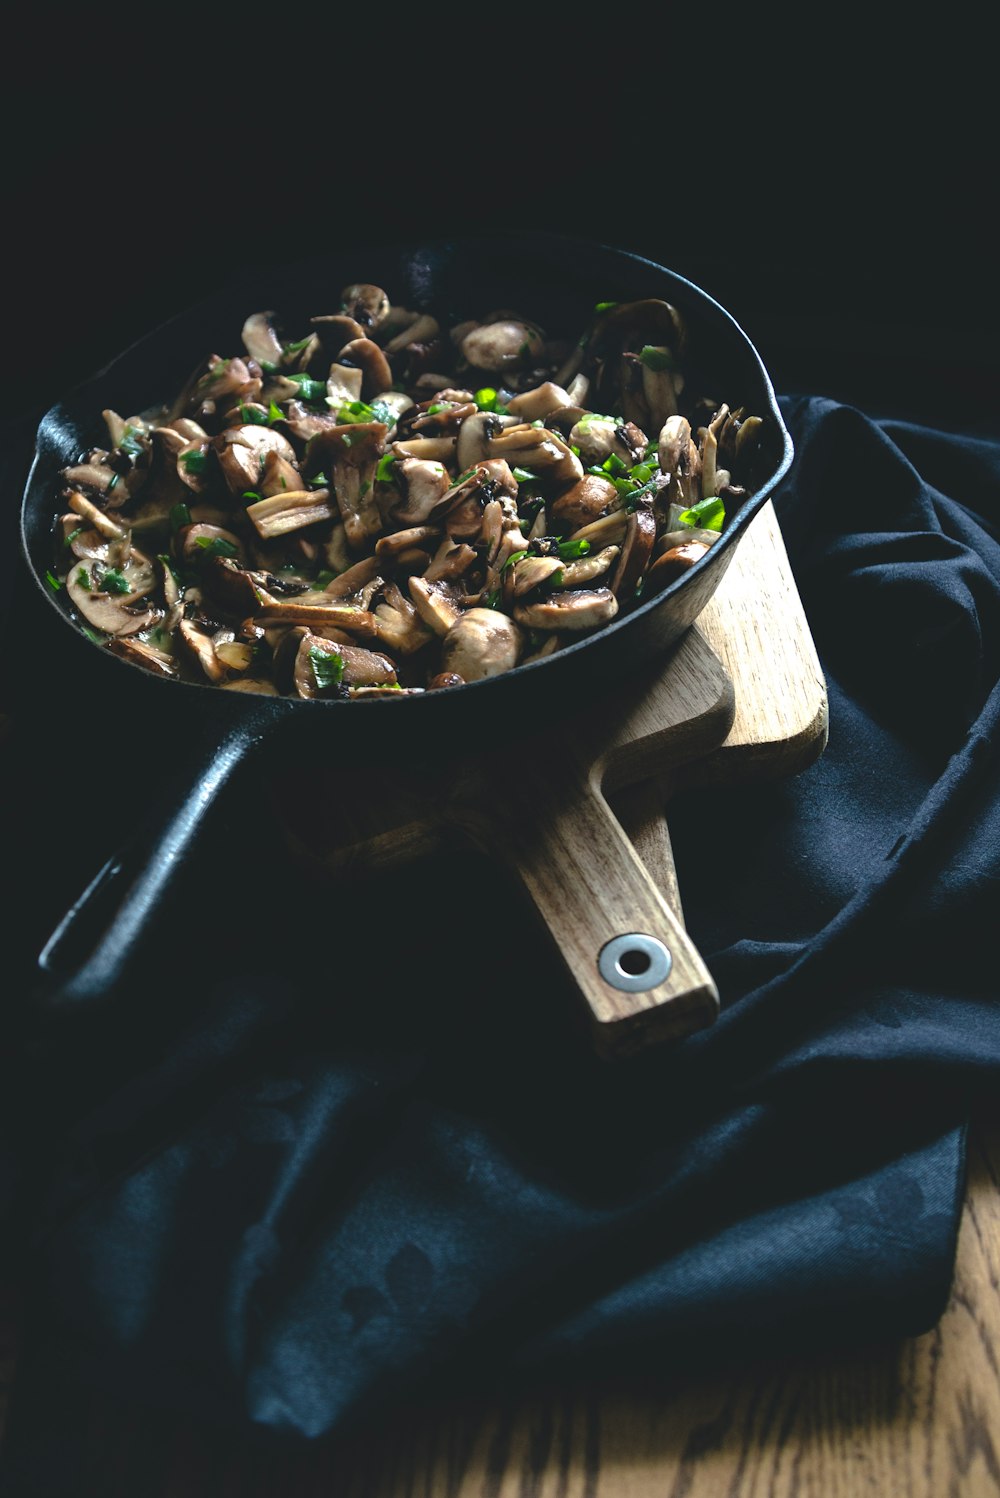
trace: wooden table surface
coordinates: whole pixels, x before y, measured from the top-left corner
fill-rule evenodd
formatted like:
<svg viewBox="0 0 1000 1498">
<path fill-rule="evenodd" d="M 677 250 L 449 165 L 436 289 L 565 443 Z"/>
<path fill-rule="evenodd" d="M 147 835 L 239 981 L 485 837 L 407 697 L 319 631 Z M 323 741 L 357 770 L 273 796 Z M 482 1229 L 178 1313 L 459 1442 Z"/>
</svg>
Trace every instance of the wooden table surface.
<svg viewBox="0 0 1000 1498">
<path fill-rule="evenodd" d="M 79 1486 L 44 1498 L 359 1498 L 677 1498 L 849 1498 L 974 1498 L 1000 1494 L 1000 1107 L 975 1119 L 970 1138 L 968 1186 L 950 1304 L 936 1328 L 920 1337 L 810 1361 L 785 1358 L 666 1384 L 639 1383 L 482 1393 L 448 1405 L 415 1404 L 323 1446 L 285 1447 L 144 1409 L 115 1406 L 88 1390 L 73 1410 L 51 1410 L 51 1440 L 59 1441 L 61 1421 L 83 1435 L 77 1459 Z M 0 1421 L 16 1373 L 18 1306 L 16 1287 L 0 1288 Z M 788 720 L 817 730 L 803 702 L 787 704 Z M 651 870 L 663 847 L 654 841 L 641 850 Z M 668 859 L 657 874 L 666 890 L 673 876 Z"/>
</svg>

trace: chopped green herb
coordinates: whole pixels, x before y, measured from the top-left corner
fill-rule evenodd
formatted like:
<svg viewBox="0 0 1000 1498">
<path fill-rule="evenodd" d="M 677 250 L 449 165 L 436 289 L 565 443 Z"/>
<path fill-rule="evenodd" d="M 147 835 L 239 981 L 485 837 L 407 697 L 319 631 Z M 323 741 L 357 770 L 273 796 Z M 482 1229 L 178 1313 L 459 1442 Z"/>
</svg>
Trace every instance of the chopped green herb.
<svg viewBox="0 0 1000 1498">
<path fill-rule="evenodd" d="M 513 470 L 513 476 L 518 483 L 524 483 L 538 481 L 540 476 L 532 471 L 522 467 L 516 466 Z"/>
<path fill-rule="evenodd" d="M 591 550 L 591 541 L 583 539 L 561 542 L 557 545 L 560 558 L 567 561 L 577 559 L 588 554 Z"/>
<path fill-rule="evenodd" d="M 91 589 L 91 579 L 86 567 L 80 567 L 77 572 L 77 582 L 78 586 L 85 587 L 89 592 Z"/>
<path fill-rule="evenodd" d="M 120 474 L 115 473 L 109 481 L 106 487 L 106 493 L 111 493 L 118 485 L 120 481 Z"/>
<path fill-rule="evenodd" d="M 48 569 L 45 575 L 49 585 L 54 592 L 59 591 L 63 586 L 61 581 Z"/>
<path fill-rule="evenodd" d="M 66 536 L 63 544 L 65 548 L 69 548 L 74 540 L 83 533 L 83 527 L 77 527 Z"/>
<path fill-rule="evenodd" d="M 599 314 L 604 313 L 617 306 L 619 304 L 615 301 L 600 301 L 595 306 L 595 312 Z"/>
<path fill-rule="evenodd" d="M 268 417 L 262 410 L 240 403 L 239 410 L 241 420 L 246 424 L 264 425 L 268 423 Z"/>
<path fill-rule="evenodd" d="M 317 587 L 324 588 L 338 576 L 339 574 L 329 569 L 322 569 L 318 574 L 315 581 Z"/>
<path fill-rule="evenodd" d="M 438 402 L 428 407 L 426 415 L 434 415 L 452 409 L 451 403 L 447 402 Z"/>
<path fill-rule="evenodd" d="M 324 690 L 341 685 L 344 671 L 344 657 L 337 651 L 328 652 L 314 645 L 308 653 L 313 676 L 318 690 Z"/>
<path fill-rule="evenodd" d="M 484 387 L 474 393 L 474 400 L 479 410 L 492 414 L 507 414 L 508 406 L 500 399 L 499 392 L 491 387 Z"/>
<path fill-rule="evenodd" d="M 111 568 L 105 571 L 102 581 L 102 590 L 108 593 L 127 594 L 131 591 L 130 585 L 121 570 Z"/>
<path fill-rule="evenodd" d="M 645 345 L 640 352 L 639 358 L 644 365 L 652 371 L 661 372 L 674 370 L 677 364 L 668 348 Z"/>
<path fill-rule="evenodd" d="M 105 637 L 99 634 L 94 630 L 88 626 L 84 626 L 82 631 L 91 642 L 97 645 L 103 645 Z"/>
<path fill-rule="evenodd" d="M 329 485 L 329 480 L 325 474 L 320 473 L 313 476 L 309 481 L 310 485 L 317 487 L 323 487 Z"/>
<path fill-rule="evenodd" d="M 262 372 L 269 374 L 273 374 L 277 372 L 279 366 L 272 361 L 261 360 L 263 361 L 259 361 Z"/>
<path fill-rule="evenodd" d="M 725 507 L 721 498 L 712 496 L 703 499 L 688 509 L 681 512 L 678 518 L 682 525 L 717 531 L 721 531 L 725 520 Z"/>
<path fill-rule="evenodd" d="M 653 470 L 650 465 L 643 463 L 638 463 L 631 468 L 630 473 L 631 479 L 641 484 L 647 484 L 653 476 Z"/>
<path fill-rule="evenodd" d="M 502 565 L 500 569 L 500 575 L 503 576 L 511 567 L 515 566 L 524 558 L 529 555 L 529 551 L 526 549 L 512 553 Z"/>
<path fill-rule="evenodd" d="M 275 422 L 285 420 L 287 416 L 280 409 L 273 400 L 270 403 L 267 420 L 269 424 L 274 424 Z"/>
<path fill-rule="evenodd" d="M 238 553 L 235 545 L 223 537 L 212 537 L 198 536 L 196 540 L 196 546 L 209 556 L 235 557 Z"/>
<path fill-rule="evenodd" d="M 300 353 L 307 345 L 314 335 L 311 334 L 296 342 L 288 343 L 283 345 L 283 351 L 285 355 Z"/>
<path fill-rule="evenodd" d="M 527 339 L 523 341 L 518 350 L 518 357 L 523 358 L 529 357 L 532 351 L 531 344 Z"/>
<path fill-rule="evenodd" d="M 203 473 L 207 467 L 208 459 L 207 453 L 196 448 L 181 455 L 181 460 L 186 470 L 190 473 Z"/>
<path fill-rule="evenodd" d="M 311 378 L 305 374 L 293 374 L 286 377 L 298 385 L 300 398 L 307 402 L 318 402 L 324 399 L 327 393 L 326 382 Z"/>
<path fill-rule="evenodd" d="M 394 482 L 394 476 L 391 470 L 397 460 L 395 454 L 387 452 L 380 459 L 376 471 L 376 480 L 383 482 Z"/>
<path fill-rule="evenodd" d="M 611 453 L 601 466 L 605 474 L 614 477 L 620 477 L 625 476 L 628 472 L 628 465 L 615 453 Z"/>
<path fill-rule="evenodd" d="M 172 530 L 176 531 L 192 523 L 190 509 L 186 503 L 181 502 L 173 506 L 170 511 L 170 521 Z"/>
<path fill-rule="evenodd" d="M 371 486 L 370 481 L 364 479 L 359 486 L 359 499 L 364 498 Z"/>
<path fill-rule="evenodd" d="M 499 604 L 502 591 L 498 588 L 491 591 L 485 601 L 485 607 L 493 609 L 497 608 Z"/>
<path fill-rule="evenodd" d="M 118 447 L 119 450 L 133 457 L 140 456 L 144 451 L 144 447 L 135 436 L 133 427 L 127 426 Z"/>
<path fill-rule="evenodd" d="M 261 500 L 261 495 L 256 491 L 250 490 L 244 492 L 241 497 L 245 500 L 252 502 L 257 502 Z"/>
</svg>

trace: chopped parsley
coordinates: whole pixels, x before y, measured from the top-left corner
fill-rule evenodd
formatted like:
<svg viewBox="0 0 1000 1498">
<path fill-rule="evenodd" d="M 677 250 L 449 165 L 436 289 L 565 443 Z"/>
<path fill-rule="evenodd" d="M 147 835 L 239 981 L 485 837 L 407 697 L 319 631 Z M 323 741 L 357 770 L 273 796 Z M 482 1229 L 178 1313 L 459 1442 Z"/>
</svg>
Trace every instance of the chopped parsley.
<svg viewBox="0 0 1000 1498">
<path fill-rule="evenodd" d="M 103 576 L 101 585 L 104 592 L 119 594 L 127 594 L 131 592 L 130 586 L 125 576 L 120 570 L 111 568 L 106 570 Z"/>
<path fill-rule="evenodd" d="M 587 539 L 583 539 L 560 542 L 558 546 L 559 555 L 562 560 L 568 561 L 578 559 L 588 554 L 591 550 L 591 542 Z"/>
<path fill-rule="evenodd" d="M 397 461 L 395 453 L 387 452 L 380 459 L 376 471 L 376 480 L 384 482 L 394 482 L 393 466 Z"/>
<path fill-rule="evenodd" d="M 237 548 L 234 544 L 223 537 L 212 537 L 200 536 L 195 538 L 196 544 L 207 556 L 237 557 L 238 553 Z"/>
<path fill-rule="evenodd" d="M 293 374 L 285 377 L 298 385 L 299 396 L 303 401 L 316 403 L 326 398 L 327 388 L 324 381 L 314 379 L 305 374 Z"/>
<path fill-rule="evenodd" d="M 539 480 L 540 476 L 529 469 L 517 466 L 513 470 L 513 476 L 518 483 L 522 483 L 535 482 Z"/>
<path fill-rule="evenodd" d="M 192 523 L 190 509 L 186 503 L 181 502 L 173 506 L 170 511 L 170 520 L 171 528 L 175 532 Z"/>
<path fill-rule="evenodd" d="M 327 652 L 314 645 L 308 652 L 311 669 L 316 686 L 320 691 L 338 687 L 342 684 L 344 669 L 343 655 L 336 651 Z"/>
</svg>

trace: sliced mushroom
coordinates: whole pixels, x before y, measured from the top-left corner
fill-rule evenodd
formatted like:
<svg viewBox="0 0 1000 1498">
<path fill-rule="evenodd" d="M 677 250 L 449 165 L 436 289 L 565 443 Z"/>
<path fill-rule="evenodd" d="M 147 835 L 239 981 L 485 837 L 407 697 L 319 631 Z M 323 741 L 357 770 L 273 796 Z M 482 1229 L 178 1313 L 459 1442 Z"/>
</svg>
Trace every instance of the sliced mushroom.
<svg viewBox="0 0 1000 1498">
<path fill-rule="evenodd" d="M 609 545 L 597 551 L 593 551 L 582 558 L 562 564 L 561 576 L 552 580 L 553 589 L 565 589 L 581 587 L 607 572 L 611 565 L 621 555 L 621 549 L 616 545 Z M 609 585 L 612 589 L 619 596 L 612 580 Z"/>
<path fill-rule="evenodd" d="M 174 537 L 175 555 L 196 566 L 210 558 L 231 558 L 241 563 L 244 559 L 243 544 L 235 533 L 223 527 L 205 523 L 194 523 L 179 528 Z"/>
<path fill-rule="evenodd" d="M 344 289 L 341 295 L 342 309 L 347 316 L 351 317 L 366 330 L 375 330 L 384 322 L 390 311 L 389 297 L 383 289 L 370 283 L 353 283 Z"/>
<path fill-rule="evenodd" d="M 557 575 L 563 571 L 564 563 L 557 557 L 548 557 L 525 555 L 523 559 L 513 564 L 510 570 L 514 598 L 519 598 L 547 582 L 551 584 Z"/>
<path fill-rule="evenodd" d="M 609 588 L 591 590 L 579 590 L 563 593 L 554 593 L 542 601 L 515 606 L 514 617 L 519 623 L 530 629 L 579 632 L 589 630 L 614 618 L 618 611 L 618 602 Z"/>
<path fill-rule="evenodd" d="M 543 354 L 544 341 L 538 329 L 520 320 L 505 319 L 495 321 L 479 327 L 467 334 L 461 345 L 463 356 L 473 368 L 489 373 L 498 374 L 533 367 Z"/>
<path fill-rule="evenodd" d="M 179 673 L 177 662 L 172 656 L 148 643 L 129 636 L 117 635 L 107 641 L 107 648 L 115 655 L 131 663 L 162 677 L 176 679 Z"/>
<path fill-rule="evenodd" d="M 421 314 L 403 330 L 383 345 L 385 353 L 390 356 L 401 354 L 414 345 L 426 344 L 436 339 L 440 332 L 440 326 L 436 319 L 428 314 Z"/>
<path fill-rule="evenodd" d="M 304 529 L 311 525 L 333 519 L 337 512 L 327 488 L 300 490 L 283 493 L 259 500 L 247 506 L 246 513 L 261 538 L 270 539 Z"/>
<path fill-rule="evenodd" d="M 705 543 L 692 540 L 671 548 L 656 559 L 646 574 L 646 592 L 656 590 L 668 585 L 683 575 L 705 555 L 710 548 Z"/>
<path fill-rule="evenodd" d="M 365 328 L 352 317 L 345 314 L 313 316 L 311 322 L 315 329 L 322 349 L 330 362 L 346 344 L 356 339 L 363 339 L 369 336 Z"/>
<path fill-rule="evenodd" d="M 636 509 L 628 518 L 620 559 L 610 583 L 612 591 L 623 606 L 633 600 L 640 579 L 643 575 L 649 562 L 656 539 L 657 528 L 655 516 L 650 508 L 643 506 Z"/>
<path fill-rule="evenodd" d="M 382 529 L 382 521 L 374 492 L 376 467 L 383 451 L 387 428 L 382 422 L 339 425 L 314 437 L 310 453 L 310 462 L 320 461 L 329 475 L 343 522 L 348 543 L 356 552 L 370 550 Z"/>
<path fill-rule="evenodd" d="M 349 566 L 336 577 L 328 583 L 324 591 L 327 597 L 332 598 L 356 600 L 357 595 L 376 579 L 380 579 L 380 559 L 375 555 L 371 555 Z"/>
<path fill-rule="evenodd" d="M 272 311 L 262 311 L 250 315 L 245 321 L 242 331 L 242 340 L 247 353 L 261 365 L 271 364 L 279 365 L 284 353 L 283 345 L 278 335 L 275 324 L 276 314 Z"/>
<path fill-rule="evenodd" d="M 405 457 L 393 465 L 395 495 L 389 509 L 393 522 L 408 525 L 422 525 L 449 489 L 450 483 L 446 467 L 440 462 Z"/>
<path fill-rule="evenodd" d="M 278 494 L 292 492 L 302 488 L 302 477 L 296 463 L 290 461 L 275 450 L 270 450 L 265 453 L 263 470 L 255 489 L 265 499 Z"/>
<path fill-rule="evenodd" d="M 123 541 L 128 537 L 129 529 L 119 521 L 102 510 L 79 491 L 74 490 L 68 494 L 67 499 L 70 508 L 104 538 L 108 540 Z"/>
<path fill-rule="evenodd" d="M 267 425 L 247 424 L 226 429 L 211 441 L 228 488 L 233 495 L 241 495 L 249 490 L 255 490 L 261 477 L 268 452 L 273 451 L 290 463 L 295 461 L 295 450 L 285 436 Z"/>
<path fill-rule="evenodd" d="M 212 638 L 201 630 L 190 619 L 182 618 L 178 626 L 178 636 L 192 662 L 197 664 L 207 679 L 214 683 L 221 682 L 227 676 L 227 669 L 217 656 Z"/>
<path fill-rule="evenodd" d="M 502 674 L 516 666 L 524 645 L 524 633 L 508 615 L 492 609 L 475 607 L 466 611 L 450 629 L 442 644 L 440 668 L 443 672 L 459 674 L 466 683 Z"/>
<path fill-rule="evenodd" d="M 466 416 L 458 433 L 455 449 L 455 462 L 461 472 L 490 456 L 491 441 L 506 428 L 521 424 L 518 418 L 490 412 L 478 412 Z"/>
<path fill-rule="evenodd" d="M 510 467 L 521 466 L 539 474 L 556 484 L 571 484 L 583 477 L 583 467 L 580 460 L 561 437 L 549 429 L 536 427 L 526 423 L 507 428 L 489 440 L 490 457 L 504 459 Z"/>
<path fill-rule="evenodd" d="M 444 638 L 461 616 L 461 611 L 448 588 L 440 583 L 430 582 L 424 577 L 410 576 L 408 584 L 411 596 L 422 621 L 439 637 Z"/>
<path fill-rule="evenodd" d="M 253 616 L 253 621 L 264 626 L 272 624 L 302 624 L 312 627 L 333 627 L 353 637 L 372 638 L 379 633 L 376 620 L 372 613 L 340 600 L 328 598 L 325 594 L 310 593 L 297 598 L 281 599 L 268 596 Z"/>
<path fill-rule="evenodd" d="M 551 381 L 546 381 L 533 389 L 525 391 L 515 396 L 508 404 L 508 411 L 513 416 L 530 422 L 539 419 L 544 419 L 555 410 L 568 407 L 574 404 L 566 390 Z"/>
<path fill-rule="evenodd" d="M 347 343 L 338 354 L 336 368 L 361 371 L 361 398 L 368 402 L 390 389 L 393 379 L 392 371 L 384 353 L 377 343 L 367 338 L 360 338 Z"/>
<path fill-rule="evenodd" d="M 72 566 L 66 578 L 65 586 L 70 603 L 91 625 L 109 635 L 123 635 L 134 634 L 151 627 L 162 618 L 161 610 L 154 608 L 130 605 L 128 595 L 105 592 L 93 587 L 94 580 L 90 568 L 82 564 Z"/>
<path fill-rule="evenodd" d="M 384 654 L 359 647 L 335 643 L 307 632 L 299 643 L 293 671 L 293 687 L 299 697 L 308 700 L 327 695 L 340 695 L 332 690 L 337 687 L 393 685 L 397 679 L 394 663 Z M 331 672 L 323 668 L 328 663 L 336 663 L 337 669 Z"/>
<path fill-rule="evenodd" d="M 597 519 L 619 503 L 618 493 L 611 481 L 592 474 L 585 474 L 581 479 L 558 495 L 549 506 L 549 512 L 553 523 L 560 531 L 579 528 Z"/>
</svg>

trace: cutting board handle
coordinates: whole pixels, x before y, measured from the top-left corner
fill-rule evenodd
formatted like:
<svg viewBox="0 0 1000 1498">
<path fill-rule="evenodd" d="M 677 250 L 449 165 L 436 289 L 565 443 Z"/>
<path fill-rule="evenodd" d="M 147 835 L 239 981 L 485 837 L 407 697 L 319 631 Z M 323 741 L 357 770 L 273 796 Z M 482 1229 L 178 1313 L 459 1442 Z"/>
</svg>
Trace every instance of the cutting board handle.
<svg viewBox="0 0 1000 1498">
<path fill-rule="evenodd" d="M 565 780 L 557 793 L 541 779 L 520 788 L 528 798 L 514 824 L 505 826 L 505 841 L 513 867 L 589 1007 L 596 1049 L 607 1057 L 630 1054 L 648 1044 L 710 1024 L 718 1014 L 719 994 L 704 962 L 611 809 L 595 776 L 580 766 L 568 785 Z M 669 840 L 661 856 L 669 859 Z"/>
</svg>

